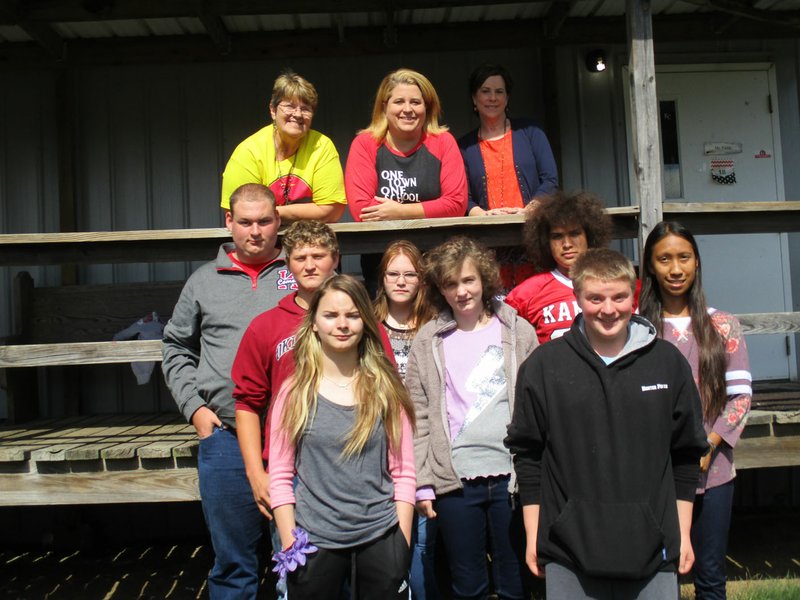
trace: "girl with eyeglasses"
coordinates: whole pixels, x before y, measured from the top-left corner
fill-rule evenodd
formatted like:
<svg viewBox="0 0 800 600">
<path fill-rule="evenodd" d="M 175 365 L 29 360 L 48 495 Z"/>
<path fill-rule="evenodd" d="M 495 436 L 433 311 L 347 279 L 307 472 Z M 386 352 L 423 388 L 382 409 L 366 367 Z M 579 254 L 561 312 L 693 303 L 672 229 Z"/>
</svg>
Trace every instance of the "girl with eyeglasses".
<svg viewBox="0 0 800 600">
<path fill-rule="evenodd" d="M 400 377 L 405 378 L 411 344 L 419 329 L 433 317 L 433 309 L 428 299 L 427 291 L 421 282 L 423 260 L 419 249 L 410 241 L 400 240 L 389 245 L 382 258 L 379 267 L 379 288 L 373 304 L 377 317 L 382 323 L 389 337 Z M 437 600 L 439 596 L 435 576 L 435 561 L 436 521 L 427 519 L 422 513 L 415 516 L 412 538 L 412 560 L 409 580 L 412 600 Z"/>
<path fill-rule="evenodd" d="M 230 196 L 240 185 L 247 183 L 260 183 L 269 187 L 275 195 L 281 219 L 286 223 L 302 219 L 314 219 L 330 223 L 339 221 L 345 210 L 346 200 L 342 170 L 338 153 L 332 141 L 324 135 L 310 128 L 318 106 L 318 94 L 313 84 L 288 69 L 275 80 L 269 107 L 272 124 L 261 129 L 240 143 L 231 156 L 223 174 L 221 207 L 228 209 Z"/>
<path fill-rule="evenodd" d="M 701 600 L 720 600 L 726 597 L 726 553 L 733 498 L 735 471 L 733 460 L 733 449 L 742 434 L 751 405 L 752 383 L 748 355 L 740 324 L 734 315 L 707 306 L 701 278 L 701 261 L 697 243 L 690 231 L 677 222 L 660 222 L 646 239 L 642 261 L 640 313 L 655 325 L 660 337 L 674 344 L 689 362 L 700 393 L 709 450 L 700 460 L 700 478 L 693 508 L 691 539 L 695 560 L 692 571 L 696 599 Z"/>
</svg>

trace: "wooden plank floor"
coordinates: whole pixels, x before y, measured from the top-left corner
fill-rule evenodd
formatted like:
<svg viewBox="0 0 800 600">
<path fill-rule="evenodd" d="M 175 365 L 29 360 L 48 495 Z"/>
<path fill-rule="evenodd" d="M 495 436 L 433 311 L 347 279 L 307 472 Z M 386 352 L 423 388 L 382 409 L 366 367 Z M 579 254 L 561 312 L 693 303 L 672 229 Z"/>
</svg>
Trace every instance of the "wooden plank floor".
<svg viewBox="0 0 800 600">
<path fill-rule="evenodd" d="M 141 415 L 103 415 L 28 423 L 0 428 L 0 474 L 10 463 L 28 461 L 31 472 L 37 472 L 39 462 L 61 462 L 66 463 L 99 460 L 108 463 L 120 459 L 172 458 L 174 449 L 180 448 L 179 457 L 187 458 L 187 447 L 191 456 L 196 455 L 197 443 L 195 429 L 178 414 L 145 414 Z M 96 470 L 117 470 L 111 465 L 102 464 Z M 81 471 L 85 470 L 85 465 L 81 465 Z M 74 466 L 68 463 L 67 468 Z"/>
<path fill-rule="evenodd" d="M 194 428 L 178 414 L 147 414 L 143 415 L 103 415 L 41 421 L 0 428 L 0 506 L 27 504 L 79 504 L 129 502 L 153 502 L 198 500 L 196 461 L 198 442 Z"/>
<path fill-rule="evenodd" d="M 101 415 L 45 420 L 17 425 L 0 427 L 0 506 L 183 501 L 199 500 L 196 465 L 198 443 L 194 429 L 177 414 Z M 735 460 L 738 469 L 800 466 L 800 410 L 764 410 L 756 408 L 751 413 L 745 433 L 737 446 Z M 782 396 L 786 391 L 782 389 L 774 394 Z"/>
</svg>

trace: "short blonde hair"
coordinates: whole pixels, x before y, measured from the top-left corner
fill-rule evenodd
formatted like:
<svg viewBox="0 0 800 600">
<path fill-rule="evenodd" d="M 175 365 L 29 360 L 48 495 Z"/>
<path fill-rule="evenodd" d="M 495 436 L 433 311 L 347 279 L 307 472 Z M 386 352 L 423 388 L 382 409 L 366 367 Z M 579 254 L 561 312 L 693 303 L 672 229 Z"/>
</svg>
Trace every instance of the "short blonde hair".
<svg viewBox="0 0 800 600">
<path fill-rule="evenodd" d="M 395 87 L 400 84 L 413 85 L 419 88 L 425 105 L 426 113 L 424 128 L 425 132 L 431 134 L 437 134 L 447 131 L 448 127 L 439 123 L 442 111 L 440 100 L 432 83 L 423 75 L 415 71 L 406 68 L 402 68 L 386 75 L 379 86 L 375 99 L 371 121 L 370 125 L 358 133 L 369 132 L 377 142 L 384 141 L 388 128 L 388 123 L 385 113 L 385 105 L 389 100 Z"/>
<path fill-rule="evenodd" d="M 318 94 L 314 86 L 306 79 L 291 70 L 286 70 L 277 77 L 273 85 L 272 96 L 270 101 L 270 105 L 273 110 L 276 110 L 279 103 L 284 100 L 290 100 L 295 98 L 308 105 L 315 111 L 318 104 Z"/>
<path fill-rule="evenodd" d="M 631 261 L 621 253 L 607 248 L 593 248 L 580 255 L 570 270 L 570 274 L 575 294 L 579 294 L 582 290 L 584 282 L 588 279 L 596 279 L 604 282 L 615 281 L 623 281 L 629 284 L 631 290 L 635 293 L 637 277 Z"/>
</svg>

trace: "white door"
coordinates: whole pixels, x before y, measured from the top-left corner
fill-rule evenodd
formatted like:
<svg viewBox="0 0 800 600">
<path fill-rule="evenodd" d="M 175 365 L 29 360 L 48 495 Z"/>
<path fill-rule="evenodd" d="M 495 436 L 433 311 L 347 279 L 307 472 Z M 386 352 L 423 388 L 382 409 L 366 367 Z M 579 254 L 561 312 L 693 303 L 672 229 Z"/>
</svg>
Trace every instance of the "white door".
<svg viewBox="0 0 800 600">
<path fill-rule="evenodd" d="M 706 65 L 657 68 L 656 86 L 661 112 L 662 144 L 664 150 L 666 199 L 672 202 L 784 201 L 774 74 L 771 65 Z M 711 306 L 734 313 L 792 311 L 787 252 L 788 246 L 785 234 L 698 235 L 706 295 Z M 754 379 L 784 379 L 794 375 L 791 357 L 793 342 L 785 335 L 756 335 L 747 338 Z"/>
</svg>

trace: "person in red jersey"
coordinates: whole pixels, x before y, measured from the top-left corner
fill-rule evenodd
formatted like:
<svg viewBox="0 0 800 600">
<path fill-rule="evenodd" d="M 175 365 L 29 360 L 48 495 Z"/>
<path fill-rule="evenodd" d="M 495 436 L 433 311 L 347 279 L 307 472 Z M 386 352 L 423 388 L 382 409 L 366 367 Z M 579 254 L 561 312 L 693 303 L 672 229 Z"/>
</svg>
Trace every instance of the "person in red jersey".
<svg viewBox="0 0 800 600">
<path fill-rule="evenodd" d="M 542 199 L 535 211 L 531 212 L 526 221 L 524 237 L 532 262 L 539 272 L 526 280 L 511 291 L 504 300 L 535 327 L 540 344 L 559 337 L 568 331 L 575 317 L 580 311 L 569 275 L 570 268 L 587 249 L 605 247 L 610 240 L 613 225 L 599 198 L 587 191 L 569 194 L 559 191 Z"/>
</svg>

